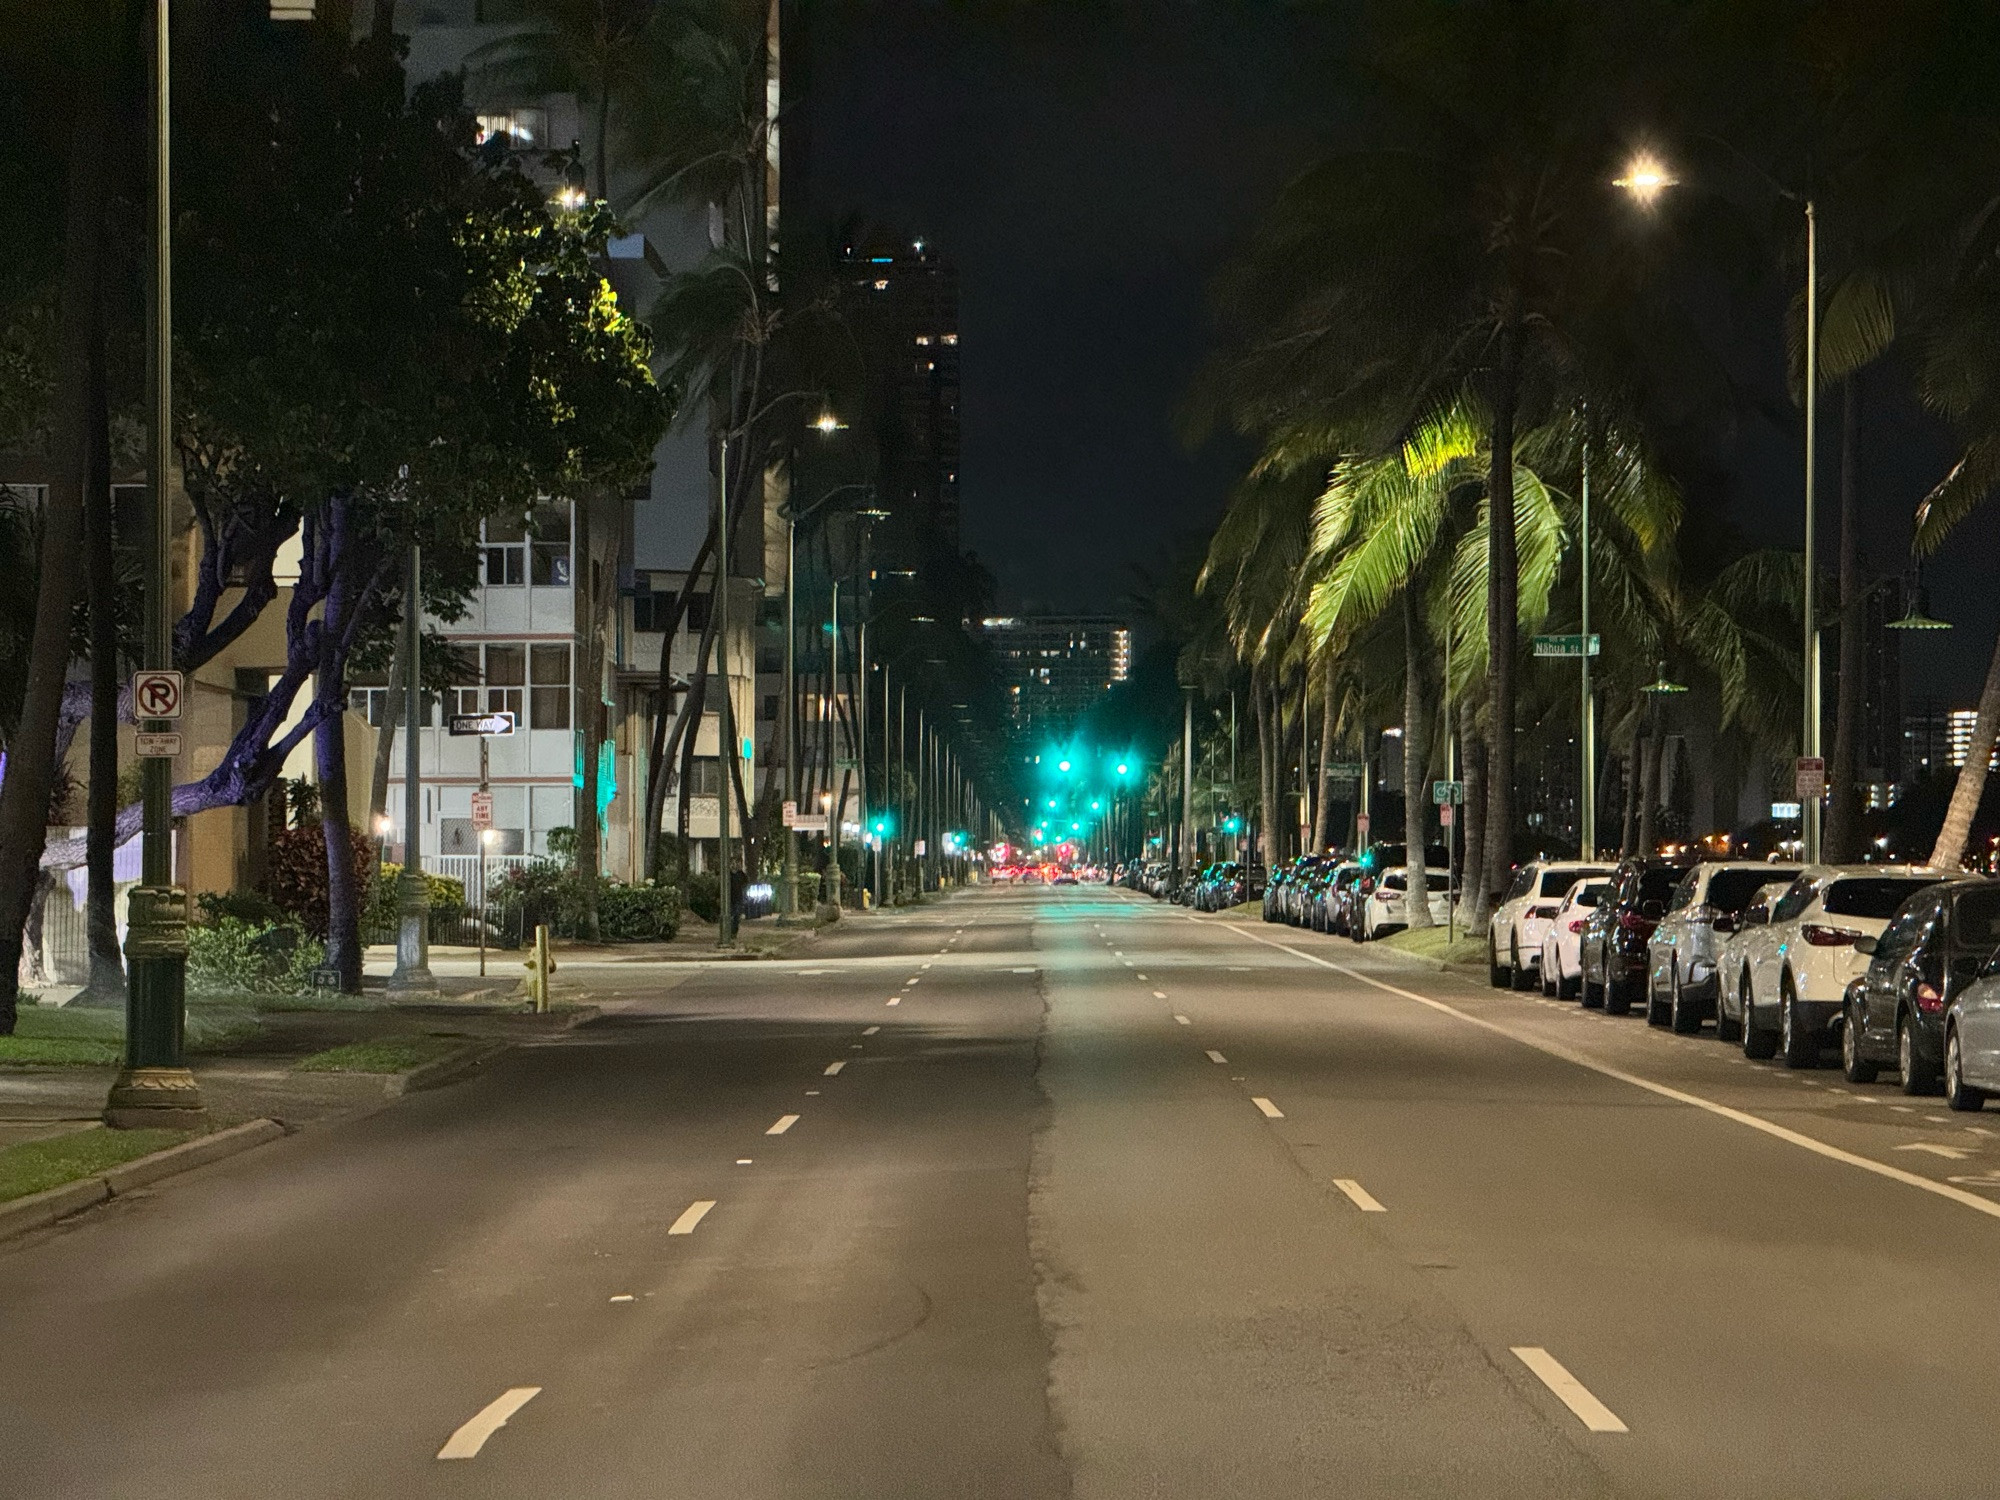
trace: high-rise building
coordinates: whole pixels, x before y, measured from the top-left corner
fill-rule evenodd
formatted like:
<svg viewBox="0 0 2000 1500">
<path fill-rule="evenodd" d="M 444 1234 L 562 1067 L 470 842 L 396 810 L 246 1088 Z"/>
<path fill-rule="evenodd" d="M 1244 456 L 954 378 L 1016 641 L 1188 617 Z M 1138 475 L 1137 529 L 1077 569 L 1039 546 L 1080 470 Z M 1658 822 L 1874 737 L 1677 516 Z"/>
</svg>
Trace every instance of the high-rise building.
<svg viewBox="0 0 2000 1500">
<path fill-rule="evenodd" d="M 960 436 L 959 292 L 957 271 L 922 239 L 902 240 L 880 231 L 857 232 L 840 247 L 844 317 L 864 356 L 868 411 L 856 415 L 869 429 L 876 452 L 879 503 L 889 514 L 880 542 L 884 563 L 917 567 L 926 556 L 960 550 L 959 472 Z"/>
<path fill-rule="evenodd" d="M 984 634 L 992 649 L 1016 734 L 1024 736 L 1068 734 L 1113 685 L 1128 679 L 1131 668 L 1131 633 L 1124 622 L 1111 617 L 1083 615 L 988 618 L 982 622 Z"/>
</svg>

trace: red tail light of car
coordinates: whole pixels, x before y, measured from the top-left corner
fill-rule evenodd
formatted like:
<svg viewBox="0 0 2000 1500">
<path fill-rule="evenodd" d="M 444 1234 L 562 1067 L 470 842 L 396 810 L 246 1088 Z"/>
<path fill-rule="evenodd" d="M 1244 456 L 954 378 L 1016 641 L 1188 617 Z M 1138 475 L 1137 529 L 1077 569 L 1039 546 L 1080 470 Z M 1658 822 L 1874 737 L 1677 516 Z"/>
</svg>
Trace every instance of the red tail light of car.
<svg viewBox="0 0 2000 1500">
<path fill-rule="evenodd" d="M 1862 934 L 1854 930 L 1817 924 L 1809 923 L 1801 926 L 1801 934 L 1808 944 L 1817 947 L 1840 947 L 1852 945 Z"/>
<path fill-rule="evenodd" d="M 1653 919 L 1648 918 L 1635 911 L 1625 911 L 1618 916 L 1617 923 L 1620 928 L 1626 931 L 1640 931 L 1653 925 Z"/>
<path fill-rule="evenodd" d="M 1942 1011 L 1945 1001 L 1943 996 L 1939 990 L 1926 981 L 1919 981 L 1913 988 L 1912 997 L 1919 1011 L 1927 1015 L 1935 1015 Z"/>
<path fill-rule="evenodd" d="M 1358 883 L 1359 889 L 1363 895 L 1371 894 L 1376 886 L 1373 877 L 1363 877 Z"/>
<path fill-rule="evenodd" d="M 1589 918 L 1575 918 L 1570 921 L 1567 929 L 1573 933 L 1581 933 L 1587 924 Z"/>
</svg>

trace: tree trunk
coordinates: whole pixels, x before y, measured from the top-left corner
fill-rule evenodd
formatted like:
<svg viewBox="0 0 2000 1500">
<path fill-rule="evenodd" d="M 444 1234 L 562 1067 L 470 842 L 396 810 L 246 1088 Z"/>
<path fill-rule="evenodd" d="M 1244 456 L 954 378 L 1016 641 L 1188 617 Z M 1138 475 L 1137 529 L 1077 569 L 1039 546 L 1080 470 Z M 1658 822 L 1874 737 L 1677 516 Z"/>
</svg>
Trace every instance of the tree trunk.
<svg viewBox="0 0 2000 1500">
<path fill-rule="evenodd" d="M 112 499 L 110 487 L 109 418 L 102 338 L 92 339 L 89 408 L 89 469 L 84 496 L 91 702 L 88 750 L 86 923 L 89 964 L 86 1000 L 107 1005 L 124 1001 L 125 980 L 116 927 L 114 857 L 118 803 L 118 706 L 120 673 Z"/>
<path fill-rule="evenodd" d="M 1255 706 L 1254 713 L 1258 745 L 1259 795 L 1259 841 L 1267 871 L 1276 872 L 1280 857 L 1276 839 L 1272 753 L 1273 732 L 1271 727 L 1269 696 L 1253 678 L 1251 694 Z"/>
<path fill-rule="evenodd" d="M 338 973 L 341 993 L 357 994 L 361 991 L 362 957 L 359 926 L 360 892 L 354 863 L 348 803 L 343 711 L 328 713 L 314 729 L 314 760 L 319 789 L 319 806 L 328 872 L 328 932 L 325 963 Z"/>
<path fill-rule="evenodd" d="M 1859 370 L 1843 381 L 1838 574 L 1840 601 L 1835 721 L 1832 758 L 1828 771 L 1828 800 L 1822 858 L 1829 863 L 1851 862 L 1860 856 L 1859 742 L 1865 667 L 1865 610 L 1858 555 L 1859 510 L 1857 469 L 1860 413 Z"/>
<path fill-rule="evenodd" d="M 1423 794 L 1428 751 L 1426 745 L 1427 714 L 1424 701 L 1423 645 L 1412 586 L 1404 587 L 1401 598 L 1405 641 L 1405 675 L 1403 755 L 1404 832 L 1408 859 L 1405 913 L 1408 927 L 1413 930 L 1432 926 L 1427 877 L 1428 800 Z"/>
<path fill-rule="evenodd" d="M 1469 693 L 1459 707 L 1464 797 L 1461 813 L 1464 819 L 1460 906 L 1467 911 L 1478 909 L 1486 900 L 1485 870 L 1483 861 L 1485 821 L 1485 747 L 1478 733 L 1476 696 Z"/>
<path fill-rule="evenodd" d="M 1635 853 L 1642 857 L 1651 857 L 1657 845 L 1656 824 L 1659 779 L 1661 770 L 1663 733 L 1656 701 L 1648 714 L 1648 724 L 1639 761 L 1639 773 L 1635 790 L 1637 805 Z"/>
<path fill-rule="evenodd" d="M 5 779 L 0 784 L 0 1035 L 12 1035 L 16 1024 L 19 968 L 24 928 L 46 837 L 58 726 L 69 662 L 71 617 L 80 581 L 93 346 L 100 340 L 101 259 L 109 156 L 105 81 L 100 64 L 78 81 L 70 138 L 51 446 L 51 480 L 43 520 L 33 638 L 19 726 L 9 745 Z"/>
<path fill-rule="evenodd" d="M 1515 659 L 1518 633 L 1518 548 L 1516 532 L 1513 454 L 1518 388 L 1521 330 L 1510 321 L 1502 330 L 1497 388 L 1494 395 L 1489 458 L 1489 546 L 1487 603 L 1489 719 L 1487 811 L 1484 846 L 1486 900 L 1472 913 L 1471 926 L 1476 930 L 1487 924 L 1492 897 L 1511 881 L 1514 816 Z"/>
<path fill-rule="evenodd" d="M 1336 737 L 1335 691 L 1339 661 L 1333 652 L 1328 651 L 1322 687 L 1323 695 L 1318 796 L 1314 811 L 1312 848 L 1316 851 L 1327 849 L 1330 837 L 1330 812 L 1332 779 L 1330 772 Z M 1234 800 L 1234 788 L 1232 784 L 1232 804 Z"/>
<path fill-rule="evenodd" d="M 2000 640 L 1996 640 L 1995 650 L 1981 691 L 1975 723 L 1948 809 L 1928 863 L 1932 866 L 1950 869 L 1959 867 L 1979 808 L 2000 723 Z"/>
</svg>

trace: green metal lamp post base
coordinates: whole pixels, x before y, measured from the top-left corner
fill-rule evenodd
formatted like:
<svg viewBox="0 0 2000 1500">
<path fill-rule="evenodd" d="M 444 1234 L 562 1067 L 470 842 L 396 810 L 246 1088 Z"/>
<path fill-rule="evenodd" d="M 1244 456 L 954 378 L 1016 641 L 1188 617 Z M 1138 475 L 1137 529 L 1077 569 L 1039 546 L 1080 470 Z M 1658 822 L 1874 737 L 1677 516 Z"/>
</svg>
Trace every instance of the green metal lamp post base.
<svg viewBox="0 0 2000 1500">
<path fill-rule="evenodd" d="M 423 874 L 406 868 L 399 879 L 399 925 L 396 968 L 388 983 L 390 991 L 401 993 L 436 993 L 438 985 L 428 966 L 428 915 L 430 906 L 428 881 Z"/>
<path fill-rule="evenodd" d="M 182 1061 L 187 943 L 187 905 L 185 893 L 176 886 L 141 886 L 134 888 L 129 899 L 126 1065 L 112 1086 L 102 1118 L 113 1128 L 199 1129 L 207 1125 L 207 1114 L 198 1085 Z"/>
</svg>

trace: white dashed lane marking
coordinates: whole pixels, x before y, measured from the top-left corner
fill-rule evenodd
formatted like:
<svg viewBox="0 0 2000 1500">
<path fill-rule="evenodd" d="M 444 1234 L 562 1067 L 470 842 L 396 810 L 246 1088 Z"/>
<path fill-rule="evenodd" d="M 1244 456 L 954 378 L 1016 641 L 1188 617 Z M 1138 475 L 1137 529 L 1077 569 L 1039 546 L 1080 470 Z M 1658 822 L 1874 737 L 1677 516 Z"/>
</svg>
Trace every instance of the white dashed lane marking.
<svg viewBox="0 0 2000 1500">
<path fill-rule="evenodd" d="M 1206 1055 L 1211 1062 L 1219 1065 L 1226 1064 L 1227 1060 L 1225 1056 L 1217 1050 L 1211 1049 L 1206 1049 Z"/>
<path fill-rule="evenodd" d="M 1386 1212 L 1385 1207 L 1363 1188 L 1355 1179 L 1335 1179 L 1334 1184 L 1360 1211 L 1377 1213 Z"/>
<path fill-rule="evenodd" d="M 668 1235 L 680 1236 L 691 1235 L 696 1227 L 716 1204 L 716 1200 L 697 1200 L 688 1207 L 674 1222 L 667 1231 Z"/>
<path fill-rule="evenodd" d="M 1628 1427 L 1586 1388 L 1557 1360 L 1543 1348 L 1528 1346 L 1513 1347 L 1511 1352 L 1554 1393 L 1592 1433 L 1627 1433 Z"/>
<path fill-rule="evenodd" d="M 1271 1119 L 1279 1119 L 1284 1118 L 1283 1112 L 1268 1098 L 1261 1096 L 1253 1096 L 1252 1101 L 1264 1116 Z"/>
<path fill-rule="evenodd" d="M 765 1134 L 772 1136 L 784 1135 L 801 1117 L 795 1113 L 789 1113 L 782 1116 L 771 1126 L 767 1130 Z"/>
<path fill-rule="evenodd" d="M 827 1064 L 823 1071 L 823 1076 L 836 1076 L 843 1070 L 846 1064 L 846 1060 L 838 1060 Z"/>
</svg>

